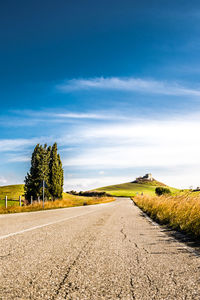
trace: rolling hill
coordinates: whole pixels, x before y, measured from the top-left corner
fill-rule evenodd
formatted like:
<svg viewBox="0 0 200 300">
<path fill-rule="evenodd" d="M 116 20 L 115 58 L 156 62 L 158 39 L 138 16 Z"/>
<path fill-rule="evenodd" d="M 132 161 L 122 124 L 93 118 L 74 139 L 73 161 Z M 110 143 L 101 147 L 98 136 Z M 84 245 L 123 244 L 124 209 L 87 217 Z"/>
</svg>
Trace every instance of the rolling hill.
<svg viewBox="0 0 200 300">
<path fill-rule="evenodd" d="M 155 191 L 156 187 L 160 186 L 164 186 L 170 189 L 172 193 L 178 192 L 179 190 L 175 188 L 170 187 L 154 179 L 152 181 L 144 180 L 143 181 L 141 180 L 138 182 L 135 181 L 126 183 L 113 185 L 99 188 L 95 189 L 97 191 L 103 191 L 108 193 L 114 196 L 128 196 L 126 197 L 134 196 L 137 194 L 135 193 L 140 193 L 152 195 L 155 195 Z"/>
</svg>

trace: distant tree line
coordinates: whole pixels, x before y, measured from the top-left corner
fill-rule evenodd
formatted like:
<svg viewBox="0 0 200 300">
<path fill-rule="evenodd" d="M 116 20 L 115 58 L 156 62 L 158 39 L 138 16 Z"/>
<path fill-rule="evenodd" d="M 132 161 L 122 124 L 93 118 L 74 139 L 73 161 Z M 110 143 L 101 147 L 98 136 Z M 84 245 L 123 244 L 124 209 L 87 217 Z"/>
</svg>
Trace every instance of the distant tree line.
<svg viewBox="0 0 200 300">
<path fill-rule="evenodd" d="M 70 191 L 66 192 L 69 194 L 81 196 L 90 197 L 109 197 L 113 196 L 103 191 L 82 191 L 78 192 L 71 190 L 73 191 Z"/>
<path fill-rule="evenodd" d="M 45 197 L 50 198 L 54 200 L 58 198 L 62 198 L 64 179 L 64 174 L 61 160 L 60 156 L 57 152 L 57 146 L 56 142 L 52 147 L 50 145 L 48 148 L 46 143 L 44 146 L 37 144 L 32 154 L 31 165 L 30 170 L 25 179 L 25 197 L 29 202 L 32 196 L 35 201 L 38 197 L 42 197 L 42 189 L 43 191 L 42 184 L 44 179 L 45 183 Z"/>
</svg>

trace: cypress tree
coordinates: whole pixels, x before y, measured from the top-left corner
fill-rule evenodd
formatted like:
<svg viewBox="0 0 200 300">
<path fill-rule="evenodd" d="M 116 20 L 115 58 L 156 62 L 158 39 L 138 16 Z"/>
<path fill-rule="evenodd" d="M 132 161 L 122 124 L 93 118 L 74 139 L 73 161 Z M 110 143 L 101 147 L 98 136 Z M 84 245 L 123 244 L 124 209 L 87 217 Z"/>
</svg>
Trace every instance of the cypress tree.
<svg viewBox="0 0 200 300">
<path fill-rule="evenodd" d="M 45 195 L 48 199 L 51 195 L 50 194 L 50 184 L 49 180 L 50 172 L 50 157 L 51 149 L 49 146 L 47 149 L 47 144 L 45 144 L 41 151 L 42 151 L 41 162 L 41 171 L 40 176 L 41 184 L 43 180 L 44 180 L 46 184 L 45 191 Z M 43 192 L 42 189 L 42 183 L 41 186 L 40 191 L 40 195 L 41 197 Z"/>
<path fill-rule="evenodd" d="M 61 159 L 59 153 L 57 156 L 58 162 L 58 166 L 59 182 L 59 187 L 58 198 L 62 198 L 63 192 L 64 176 L 64 171 L 63 171 Z"/>
<path fill-rule="evenodd" d="M 31 196 L 35 199 L 37 199 L 38 196 L 41 196 L 41 191 L 40 193 L 41 187 L 40 188 L 41 183 L 41 179 L 43 170 L 43 147 L 38 144 L 37 144 L 33 152 L 31 162 L 31 166 L 30 171 L 25 178 L 25 196 L 28 201 L 30 201 L 31 197 Z"/>
<path fill-rule="evenodd" d="M 54 200 L 57 198 L 58 198 L 59 190 L 59 175 L 58 164 L 57 147 L 57 143 L 54 143 L 53 147 L 52 145 L 50 160 L 50 192 Z"/>
</svg>

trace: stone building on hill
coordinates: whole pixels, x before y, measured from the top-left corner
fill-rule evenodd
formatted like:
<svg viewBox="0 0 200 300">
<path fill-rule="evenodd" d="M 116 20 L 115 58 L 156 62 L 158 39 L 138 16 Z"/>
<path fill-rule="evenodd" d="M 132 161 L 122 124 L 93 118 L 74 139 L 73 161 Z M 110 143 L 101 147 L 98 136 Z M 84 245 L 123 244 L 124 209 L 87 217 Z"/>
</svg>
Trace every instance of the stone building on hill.
<svg viewBox="0 0 200 300">
<path fill-rule="evenodd" d="M 133 183 L 136 183 L 148 181 L 152 181 L 155 179 L 153 178 L 151 173 L 148 173 L 143 176 L 144 177 L 141 176 L 135 179 L 137 180 L 133 181 Z"/>
<path fill-rule="evenodd" d="M 153 181 L 153 178 L 151 173 L 149 173 L 145 175 L 141 178 L 143 179 L 151 181 Z"/>
</svg>

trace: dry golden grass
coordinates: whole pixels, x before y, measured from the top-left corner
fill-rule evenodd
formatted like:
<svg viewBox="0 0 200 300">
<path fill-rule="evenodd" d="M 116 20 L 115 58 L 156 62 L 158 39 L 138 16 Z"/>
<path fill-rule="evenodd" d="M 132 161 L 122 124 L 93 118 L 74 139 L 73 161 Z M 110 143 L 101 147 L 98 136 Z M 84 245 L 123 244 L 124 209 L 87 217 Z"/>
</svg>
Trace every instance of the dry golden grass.
<svg viewBox="0 0 200 300">
<path fill-rule="evenodd" d="M 159 196 L 137 196 L 132 198 L 136 205 L 139 207 L 145 212 L 153 219 L 161 223 L 162 224 L 166 224 L 175 229 L 181 230 L 196 237 L 200 237 L 200 193 L 185 192 L 175 195 L 163 196 L 157 197 Z"/>
<path fill-rule="evenodd" d="M 99 204 L 103 203 L 107 203 L 116 200 L 112 197 L 88 197 L 76 196 L 65 193 L 63 193 L 63 198 L 62 200 L 50 201 L 45 202 L 45 210 L 50 209 L 64 208 L 71 207 L 87 205 Z M 31 205 L 23 206 L 22 207 L 18 206 L 11 206 L 6 209 L 5 207 L 0 207 L 0 213 L 8 213 L 27 212 L 34 211 L 43 210 L 42 203 L 43 202 L 39 203 L 36 202 Z"/>
</svg>

